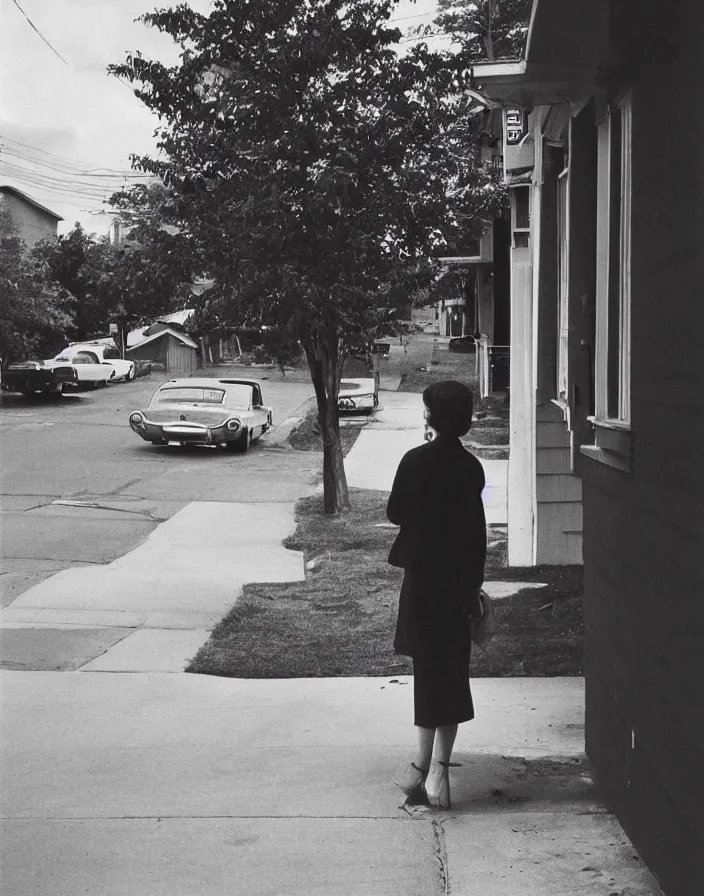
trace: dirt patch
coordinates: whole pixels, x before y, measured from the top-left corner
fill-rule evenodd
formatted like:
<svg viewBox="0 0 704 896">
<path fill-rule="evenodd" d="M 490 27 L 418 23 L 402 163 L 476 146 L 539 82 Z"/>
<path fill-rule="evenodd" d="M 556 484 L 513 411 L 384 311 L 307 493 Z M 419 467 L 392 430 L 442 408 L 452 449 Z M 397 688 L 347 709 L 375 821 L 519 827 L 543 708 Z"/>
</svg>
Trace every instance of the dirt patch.
<svg viewBox="0 0 704 896">
<path fill-rule="evenodd" d="M 291 446 L 297 450 L 306 451 L 323 451 L 322 437 L 316 408 L 311 408 L 303 419 L 291 431 L 287 440 Z M 340 426 L 340 433 L 343 456 L 347 455 L 354 445 L 362 429 L 368 423 L 368 418 L 354 418 L 350 417 Z"/>
</svg>

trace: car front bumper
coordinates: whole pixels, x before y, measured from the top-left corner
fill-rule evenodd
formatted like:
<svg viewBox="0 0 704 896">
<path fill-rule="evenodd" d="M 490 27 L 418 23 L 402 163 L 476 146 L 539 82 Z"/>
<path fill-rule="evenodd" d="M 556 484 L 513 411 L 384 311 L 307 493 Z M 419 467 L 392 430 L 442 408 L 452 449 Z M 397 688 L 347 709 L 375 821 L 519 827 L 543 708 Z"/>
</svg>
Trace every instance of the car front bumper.
<svg viewBox="0 0 704 896">
<path fill-rule="evenodd" d="M 344 412 L 353 412 L 363 410 L 372 410 L 376 405 L 374 394 L 355 394 L 353 395 L 340 395 L 338 399 L 338 410 Z"/>
</svg>

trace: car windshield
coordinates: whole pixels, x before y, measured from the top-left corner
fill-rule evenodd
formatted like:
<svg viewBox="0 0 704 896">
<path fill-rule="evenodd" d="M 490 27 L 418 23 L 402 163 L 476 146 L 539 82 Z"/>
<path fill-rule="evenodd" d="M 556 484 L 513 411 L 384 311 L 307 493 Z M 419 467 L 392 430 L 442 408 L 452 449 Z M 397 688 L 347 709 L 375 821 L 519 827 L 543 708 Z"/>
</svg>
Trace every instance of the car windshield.
<svg viewBox="0 0 704 896">
<path fill-rule="evenodd" d="M 156 395 L 154 401 L 161 403 L 168 403 L 191 404 L 195 403 L 216 404 L 221 404 L 224 402 L 225 390 L 197 387 L 170 387 L 172 388 L 161 389 Z"/>
</svg>

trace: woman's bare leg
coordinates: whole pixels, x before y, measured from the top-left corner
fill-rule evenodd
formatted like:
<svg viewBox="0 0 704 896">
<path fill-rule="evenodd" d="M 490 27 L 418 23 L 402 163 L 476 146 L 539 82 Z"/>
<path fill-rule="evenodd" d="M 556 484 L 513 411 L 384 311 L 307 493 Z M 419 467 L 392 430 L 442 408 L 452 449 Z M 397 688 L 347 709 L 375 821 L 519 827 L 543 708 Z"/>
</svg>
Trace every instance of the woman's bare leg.
<svg viewBox="0 0 704 896">
<path fill-rule="evenodd" d="M 436 728 L 425 728 L 418 726 L 416 727 L 418 738 L 418 751 L 416 755 L 415 764 L 417 768 L 427 771 L 430 766 L 434 743 L 436 736 Z"/>
<path fill-rule="evenodd" d="M 422 795 L 421 787 L 430 766 L 435 734 L 435 729 L 416 726 L 418 735 L 418 749 L 415 760 L 408 765 L 400 779 L 395 782 L 414 802 Z"/>
<path fill-rule="evenodd" d="M 441 808 L 449 808 L 451 804 L 450 799 L 449 776 L 449 765 L 458 729 L 457 724 L 451 725 L 439 726 L 436 730 L 433 753 L 430 768 L 425 783 L 425 790 L 431 805 Z"/>
<path fill-rule="evenodd" d="M 439 726 L 435 731 L 433 759 L 446 763 L 450 762 L 451 756 L 458 730 L 458 724 Z"/>
</svg>

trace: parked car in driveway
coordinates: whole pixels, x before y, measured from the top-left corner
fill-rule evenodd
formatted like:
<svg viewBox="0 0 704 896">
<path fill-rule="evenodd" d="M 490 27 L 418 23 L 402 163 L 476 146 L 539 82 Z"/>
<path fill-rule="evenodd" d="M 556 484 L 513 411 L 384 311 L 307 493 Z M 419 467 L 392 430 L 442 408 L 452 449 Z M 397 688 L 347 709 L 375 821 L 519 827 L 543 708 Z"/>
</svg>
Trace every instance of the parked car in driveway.
<svg viewBox="0 0 704 896">
<path fill-rule="evenodd" d="M 44 361 L 27 361 L 9 365 L 2 372 L 2 391 L 22 393 L 27 396 L 37 393 L 56 395 L 61 395 L 65 386 L 69 387 L 76 386 L 78 382 L 76 370 L 72 365 L 60 362 Z"/>
<path fill-rule="evenodd" d="M 375 377 L 362 378 L 344 377 L 341 381 L 338 396 L 338 409 L 342 412 L 360 413 L 371 414 L 378 405 L 378 391 Z"/>
<path fill-rule="evenodd" d="M 111 364 L 100 362 L 95 354 L 90 352 L 75 352 L 70 355 L 62 353 L 47 363 L 59 363 L 71 366 L 75 370 L 76 377 L 75 388 L 82 389 L 106 386 L 110 380 L 115 378 L 115 371 Z"/>
<path fill-rule="evenodd" d="M 155 445 L 165 445 L 169 443 L 220 446 L 236 452 L 245 453 L 253 441 L 262 436 L 273 424 L 271 408 L 264 406 L 259 381 L 246 379 L 201 377 L 170 380 L 157 389 L 147 407 L 132 413 L 129 418 L 130 427 L 141 438 Z"/>
<path fill-rule="evenodd" d="M 75 343 L 70 345 L 61 352 L 54 360 L 75 362 L 80 365 L 78 373 L 80 383 L 130 381 L 134 379 L 136 374 L 134 361 L 121 358 L 120 353 L 115 345 L 96 341 L 97 342 Z M 109 368 L 105 378 L 106 370 L 89 370 L 85 368 L 88 364 L 101 366 Z"/>
</svg>

